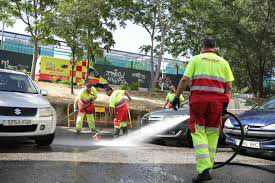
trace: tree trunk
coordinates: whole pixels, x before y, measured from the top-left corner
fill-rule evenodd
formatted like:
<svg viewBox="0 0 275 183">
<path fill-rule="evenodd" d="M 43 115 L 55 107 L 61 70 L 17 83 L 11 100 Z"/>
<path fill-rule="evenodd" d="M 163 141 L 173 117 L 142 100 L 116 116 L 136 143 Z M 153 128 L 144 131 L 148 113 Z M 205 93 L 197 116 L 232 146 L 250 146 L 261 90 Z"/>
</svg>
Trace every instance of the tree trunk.
<svg viewBox="0 0 275 183">
<path fill-rule="evenodd" d="M 157 81 L 159 77 L 161 64 L 163 56 L 164 47 L 164 43 L 167 30 L 166 27 L 163 27 L 161 31 L 162 32 L 161 35 L 160 49 L 158 59 L 158 63 L 154 78 L 152 83 L 150 87 L 148 92 L 149 92 L 150 95 L 153 91 L 155 87 Z"/>
<path fill-rule="evenodd" d="M 36 39 L 34 39 L 34 50 L 32 64 L 31 73 L 31 77 L 34 81 L 35 77 L 35 74 L 36 66 L 38 55 L 38 48 L 39 50 L 38 44 L 38 40 Z"/>
<path fill-rule="evenodd" d="M 74 82 L 73 83 L 74 74 L 73 76 L 75 64 L 75 55 L 73 50 L 72 55 L 72 60 L 73 58 L 71 65 L 71 73 L 72 71 L 71 78 L 71 94 L 74 94 L 74 90 L 73 86 Z"/>
<path fill-rule="evenodd" d="M 87 69 L 86 76 L 85 80 L 87 84 L 88 80 L 89 73 L 90 59 L 90 48 L 87 48 L 87 62 L 86 60 L 87 64 L 86 67 Z"/>
<path fill-rule="evenodd" d="M 263 62 L 263 58 L 261 58 L 259 59 L 260 63 L 259 65 L 260 65 L 259 75 L 258 86 L 258 97 L 263 98 L 264 96 L 263 82 L 264 72 Z"/>
<path fill-rule="evenodd" d="M 151 75 L 150 82 L 148 88 L 149 89 L 151 88 L 153 83 L 154 77 L 154 37 L 152 34 L 151 39 L 151 57 L 150 61 L 151 69 Z"/>
</svg>

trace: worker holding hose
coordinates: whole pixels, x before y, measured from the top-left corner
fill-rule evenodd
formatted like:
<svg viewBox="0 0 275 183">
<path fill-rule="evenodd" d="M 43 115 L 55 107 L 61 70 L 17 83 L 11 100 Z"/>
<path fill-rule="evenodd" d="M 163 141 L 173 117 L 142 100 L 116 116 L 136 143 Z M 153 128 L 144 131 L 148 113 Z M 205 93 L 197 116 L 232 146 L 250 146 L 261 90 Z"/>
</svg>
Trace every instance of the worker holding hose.
<svg viewBox="0 0 275 183">
<path fill-rule="evenodd" d="M 92 133 L 96 133 L 97 132 L 95 127 L 94 118 L 94 113 L 95 111 L 94 106 L 93 104 L 97 97 L 97 91 L 91 84 L 87 83 L 88 84 L 85 84 L 83 89 L 81 89 L 78 95 L 75 100 L 74 105 L 74 112 L 78 112 L 78 114 L 76 124 L 76 132 L 80 134 L 83 124 L 84 119 L 86 115 L 86 117 L 88 125 Z"/>
<path fill-rule="evenodd" d="M 204 38 L 201 42 L 201 54 L 194 56 L 189 62 L 182 78 L 178 86 L 175 97 L 172 103 L 174 109 L 176 110 L 180 102 L 179 97 L 189 82 L 189 80 L 192 80 L 190 102 L 190 116 L 189 129 L 191 133 L 194 148 L 196 156 L 196 170 L 198 175 L 193 180 L 193 182 L 200 182 L 207 181 L 212 179 L 210 172 L 213 167 L 219 135 L 222 125 L 222 112 L 225 111 L 230 99 L 232 84 L 234 78 L 228 62 L 217 54 L 215 51 L 215 40 L 211 38 Z"/>
<path fill-rule="evenodd" d="M 166 97 L 166 101 L 163 108 L 165 109 L 169 108 L 168 109 L 172 108 L 172 102 L 175 96 L 176 90 L 176 88 L 174 84 L 171 84 L 169 87 L 170 92 L 168 93 Z M 180 97 L 180 101 L 181 105 L 182 105 L 184 101 L 184 98 L 181 94 Z"/>
<path fill-rule="evenodd" d="M 128 92 L 124 90 L 114 90 L 110 87 L 107 87 L 105 90 L 107 95 L 110 96 L 109 101 L 109 105 L 114 116 L 114 129 L 115 127 L 114 136 L 115 138 L 119 136 L 120 132 L 120 129 L 122 129 L 123 134 L 127 134 L 128 130 L 127 129 L 128 109 L 126 101 L 124 98 L 124 95 L 126 95 L 130 101 L 132 100 Z"/>
</svg>

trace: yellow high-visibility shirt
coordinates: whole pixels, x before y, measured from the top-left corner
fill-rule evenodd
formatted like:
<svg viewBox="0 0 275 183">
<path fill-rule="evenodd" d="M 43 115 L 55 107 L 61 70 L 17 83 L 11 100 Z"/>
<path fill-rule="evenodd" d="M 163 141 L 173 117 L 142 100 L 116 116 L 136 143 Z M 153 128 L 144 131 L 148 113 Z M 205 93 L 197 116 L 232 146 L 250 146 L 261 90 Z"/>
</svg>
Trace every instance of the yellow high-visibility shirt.
<svg viewBox="0 0 275 183">
<path fill-rule="evenodd" d="M 184 75 L 185 76 L 192 79 L 192 84 L 190 89 L 193 93 L 195 91 L 203 92 L 207 92 L 224 93 L 224 91 L 225 83 L 234 80 L 233 74 L 227 61 L 215 53 L 211 51 L 206 51 L 206 52 L 195 56 L 191 59 L 186 68 Z"/>
<path fill-rule="evenodd" d="M 171 104 L 173 102 L 175 95 L 175 93 L 169 92 L 166 97 L 166 101 L 170 102 Z M 180 97 L 180 103 L 184 102 L 184 98 L 181 94 Z"/>
<path fill-rule="evenodd" d="M 90 93 L 87 92 L 85 88 L 81 89 L 77 97 L 78 100 L 83 100 L 87 101 L 94 100 L 97 96 L 97 91 L 95 87 L 91 87 L 91 89 Z"/>
<path fill-rule="evenodd" d="M 122 101 L 125 94 L 125 90 L 114 90 L 110 96 L 109 101 L 109 106 L 111 107 L 115 107 L 116 104 Z"/>
</svg>

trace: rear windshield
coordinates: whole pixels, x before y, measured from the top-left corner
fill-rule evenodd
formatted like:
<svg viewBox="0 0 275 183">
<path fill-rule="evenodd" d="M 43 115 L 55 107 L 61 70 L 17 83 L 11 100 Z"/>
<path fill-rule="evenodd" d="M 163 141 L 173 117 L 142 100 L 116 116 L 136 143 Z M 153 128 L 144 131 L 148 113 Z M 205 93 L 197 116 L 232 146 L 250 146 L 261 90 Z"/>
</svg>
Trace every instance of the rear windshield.
<svg viewBox="0 0 275 183">
<path fill-rule="evenodd" d="M 262 110 L 269 109 L 275 109 L 275 98 L 272 99 L 264 103 L 260 106 L 256 109 Z"/>
<path fill-rule="evenodd" d="M 27 93 L 36 94 L 38 93 L 37 90 L 32 82 L 28 76 L 17 74 L 10 73 L 0 72 L 0 91 L 10 92 L 14 92 Z"/>
</svg>

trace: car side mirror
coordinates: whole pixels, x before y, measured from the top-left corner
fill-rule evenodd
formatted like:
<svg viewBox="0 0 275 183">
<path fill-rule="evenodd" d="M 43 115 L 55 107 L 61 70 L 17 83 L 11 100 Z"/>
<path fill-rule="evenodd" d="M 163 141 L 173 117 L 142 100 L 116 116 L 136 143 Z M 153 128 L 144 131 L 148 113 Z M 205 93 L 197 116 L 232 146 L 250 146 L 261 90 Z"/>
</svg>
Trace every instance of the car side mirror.
<svg viewBox="0 0 275 183">
<path fill-rule="evenodd" d="M 40 92 L 41 95 L 43 96 L 47 96 L 48 95 L 48 91 L 46 90 L 41 89 Z"/>
</svg>

